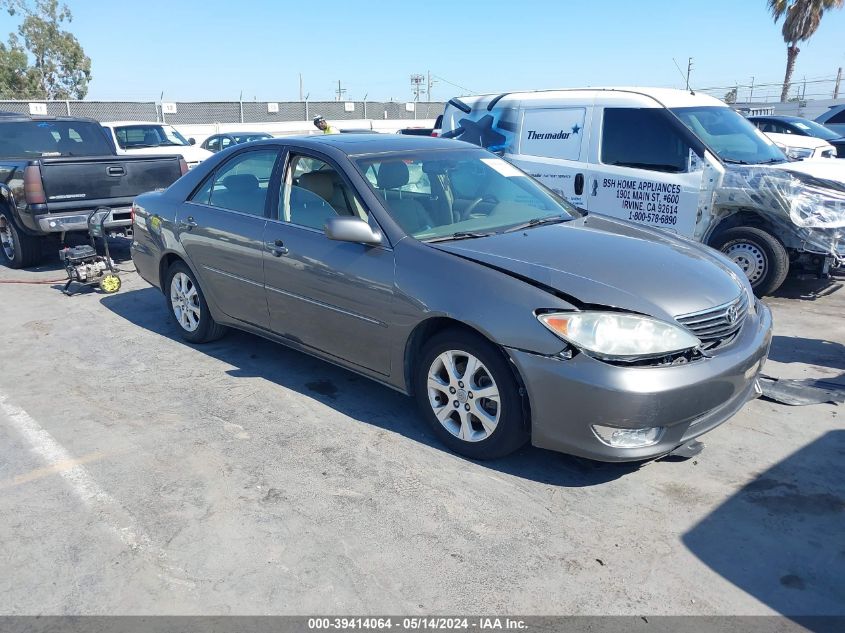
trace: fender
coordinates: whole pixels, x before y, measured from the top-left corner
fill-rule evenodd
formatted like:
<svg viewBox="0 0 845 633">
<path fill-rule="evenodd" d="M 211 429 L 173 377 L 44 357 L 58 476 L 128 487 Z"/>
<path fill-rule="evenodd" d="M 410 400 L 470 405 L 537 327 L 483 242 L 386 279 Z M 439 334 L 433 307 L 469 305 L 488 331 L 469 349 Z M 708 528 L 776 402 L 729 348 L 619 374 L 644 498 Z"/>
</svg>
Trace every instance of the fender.
<svg viewBox="0 0 845 633">
<path fill-rule="evenodd" d="M 27 223 L 24 218 L 20 213 L 13 191 L 6 183 L 0 183 L 0 208 L 8 211 L 12 218 L 17 228 L 27 235 L 40 237 L 44 235 L 43 232 L 36 230 L 31 223 Z"/>
</svg>

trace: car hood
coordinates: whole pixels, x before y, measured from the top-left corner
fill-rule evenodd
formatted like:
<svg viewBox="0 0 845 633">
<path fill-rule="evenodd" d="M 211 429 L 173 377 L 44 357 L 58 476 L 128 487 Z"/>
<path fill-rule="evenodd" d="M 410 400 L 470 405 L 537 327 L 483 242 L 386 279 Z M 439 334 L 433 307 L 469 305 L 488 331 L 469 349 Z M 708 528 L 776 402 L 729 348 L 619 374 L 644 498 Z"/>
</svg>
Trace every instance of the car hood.
<svg viewBox="0 0 845 633">
<path fill-rule="evenodd" d="M 213 153 L 197 146 L 159 146 L 161 147 L 138 148 L 123 150 L 119 150 L 121 154 L 128 155 L 172 155 L 176 154 L 181 155 L 189 163 L 200 162 L 213 155 Z"/>
<path fill-rule="evenodd" d="M 841 183 L 845 183 L 845 161 L 827 158 L 818 158 L 816 159 L 810 159 L 780 163 L 772 165 L 772 168 L 801 173 L 816 177 Z"/>
<path fill-rule="evenodd" d="M 559 224 L 540 226 L 520 231 L 464 240 L 430 244 L 440 250 L 493 267 L 559 293 L 576 305 L 613 307 L 666 319 L 715 307 L 736 299 L 744 288 L 738 277 L 740 273 L 730 262 L 715 251 L 657 230 L 651 230 L 603 216 L 591 214 L 582 218 Z"/>
<path fill-rule="evenodd" d="M 794 134 L 775 133 L 767 132 L 766 135 L 777 144 L 783 146 L 811 149 L 815 149 L 828 146 L 829 142 L 819 138 Z"/>
</svg>

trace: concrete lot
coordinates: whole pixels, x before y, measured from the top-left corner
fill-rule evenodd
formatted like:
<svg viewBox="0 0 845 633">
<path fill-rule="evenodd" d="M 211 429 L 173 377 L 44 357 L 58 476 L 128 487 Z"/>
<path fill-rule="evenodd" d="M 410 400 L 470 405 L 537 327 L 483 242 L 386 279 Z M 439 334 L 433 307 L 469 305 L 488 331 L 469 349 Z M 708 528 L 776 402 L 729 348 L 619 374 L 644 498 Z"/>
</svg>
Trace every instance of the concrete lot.
<svg viewBox="0 0 845 633">
<path fill-rule="evenodd" d="M 417 419 L 409 399 L 345 371 L 250 335 L 235 333 L 202 348 L 184 345 L 167 317 L 162 296 L 131 272 L 118 295 L 86 294 L 66 299 L 54 285 L 0 285 L 0 614 L 300 614 L 323 613 L 702 614 L 845 614 L 845 434 L 842 409 L 830 404 L 794 407 L 756 399 L 731 421 L 705 437 L 706 450 L 693 460 L 652 462 L 641 467 L 595 464 L 532 448 L 500 461 L 476 464 L 445 451 Z M 845 384 L 845 287 L 791 281 L 780 296 L 767 301 L 774 310 L 776 335 L 767 374 L 782 377 L 825 377 Z M 0 270 L 0 280 L 47 280 L 62 277 L 57 260 L 37 271 Z"/>
</svg>

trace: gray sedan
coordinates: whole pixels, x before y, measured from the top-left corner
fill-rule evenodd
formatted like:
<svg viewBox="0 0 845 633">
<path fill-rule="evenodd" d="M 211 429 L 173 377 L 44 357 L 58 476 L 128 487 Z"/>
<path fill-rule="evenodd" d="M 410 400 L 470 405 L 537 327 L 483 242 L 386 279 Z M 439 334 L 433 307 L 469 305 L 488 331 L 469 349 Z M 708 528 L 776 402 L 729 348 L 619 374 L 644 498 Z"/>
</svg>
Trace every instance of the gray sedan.
<svg viewBox="0 0 845 633">
<path fill-rule="evenodd" d="M 604 461 L 643 460 L 670 453 L 727 420 L 758 392 L 756 382 L 770 344 L 770 310 L 756 300 L 742 272 L 718 252 L 672 235 L 578 210 L 499 157 L 457 141 L 396 135 L 328 135 L 318 137 L 274 139 L 230 148 L 205 161 L 165 191 L 139 196 L 134 206 L 135 235 L 131 251 L 139 274 L 165 294 L 167 309 L 187 341 L 200 344 L 221 337 L 229 326 L 248 331 L 325 359 L 413 396 L 437 436 L 452 450 L 477 459 L 507 455 L 525 443 Z"/>
</svg>

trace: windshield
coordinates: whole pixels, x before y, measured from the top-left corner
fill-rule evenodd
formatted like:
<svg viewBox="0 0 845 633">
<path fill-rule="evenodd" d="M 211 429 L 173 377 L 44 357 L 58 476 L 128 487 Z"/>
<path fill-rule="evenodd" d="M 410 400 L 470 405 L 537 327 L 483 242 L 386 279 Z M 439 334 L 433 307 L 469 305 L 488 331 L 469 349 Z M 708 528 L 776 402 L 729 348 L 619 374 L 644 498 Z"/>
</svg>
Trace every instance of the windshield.
<svg viewBox="0 0 845 633">
<path fill-rule="evenodd" d="M 744 117 L 730 108 L 717 106 L 675 108 L 670 109 L 687 127 L 725 162 L 740 164 L 757 164 L 786 162 L 787 158 L 775 144 Z"/>
<path fill-rule="evenodd" d="M 409 234 L 420 240 L 467 238 L 552 221 L 565 221 L 582 215 L 574 207 L 507 162 L 483 150 L 470 149 L 405 153 L 360 158 L 355 162 L 398 224 Z"/>
<path fill-rule="evenodd" d="M 260 133 L 256 133 L 254 134 L 234 134 L 233 137 L 238 145 L 239 144 L 253 141 L 258 140 L 270 139 L 272 136 L 268 134 Z"/>
<path fill-rule="evenodd" d="M 115 127 L 115 135 L 118 145 L 123 149 L 143 148 L 165 146 L 186 146 L 190 143 L 170 125 L 146 124 Z"/>
<path fill-rule="evenodd" d="M 0 126 L 0 156 L 9 157 L 89 156 L 115 155 L 99 123 L 83 121 L 69 121 L 45 120 L 35 121 L 3 122 Z"/>
<path fill-rule="evenodd" d="M 789 120 L 788 122 L 808 135 L 826 140 L 832 140 L 840 138 L 842 136 L 829 128 L 810 120 L 804 119 Z"/>
</svg>

